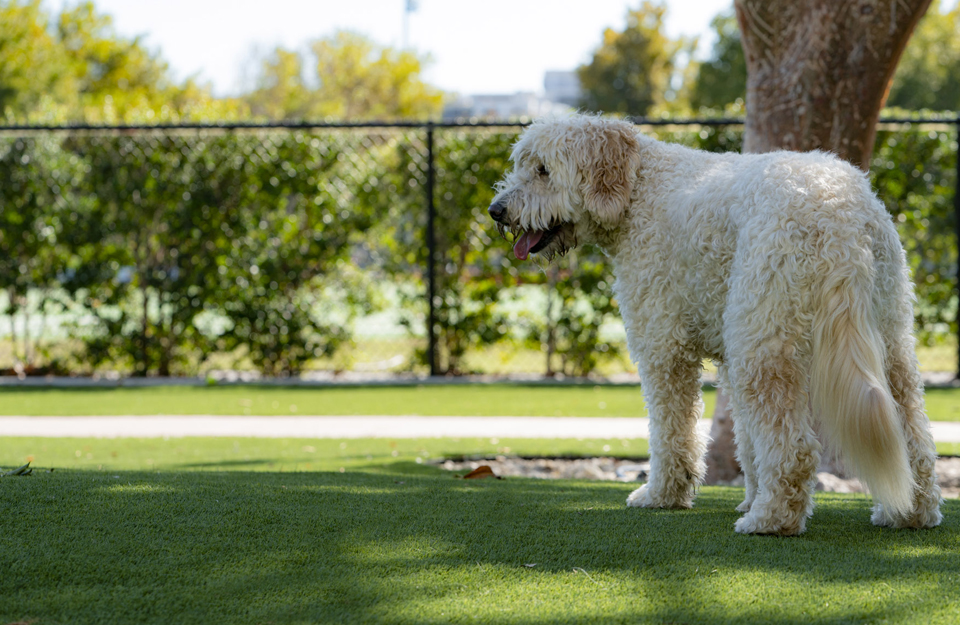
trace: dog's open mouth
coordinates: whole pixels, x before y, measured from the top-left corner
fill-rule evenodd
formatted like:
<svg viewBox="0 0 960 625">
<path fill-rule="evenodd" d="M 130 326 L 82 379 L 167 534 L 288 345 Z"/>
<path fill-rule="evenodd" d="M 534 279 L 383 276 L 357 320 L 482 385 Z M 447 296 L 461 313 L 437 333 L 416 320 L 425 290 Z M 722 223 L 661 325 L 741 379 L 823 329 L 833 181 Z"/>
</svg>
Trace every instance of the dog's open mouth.
<svg viewBox="0 0 960 625">
<path fill-rule="evenodd" d="M 531 253 L 536 253 L 546 248 L 550 243 L 560 232 L 562 225 L 558 225 L 545 231 L 532 230 L 526 231 L 521 235 L 517 239 L 514 246 L 514 252 L 517 259 L 522 260 L 526 260 Z"/>
</svg>

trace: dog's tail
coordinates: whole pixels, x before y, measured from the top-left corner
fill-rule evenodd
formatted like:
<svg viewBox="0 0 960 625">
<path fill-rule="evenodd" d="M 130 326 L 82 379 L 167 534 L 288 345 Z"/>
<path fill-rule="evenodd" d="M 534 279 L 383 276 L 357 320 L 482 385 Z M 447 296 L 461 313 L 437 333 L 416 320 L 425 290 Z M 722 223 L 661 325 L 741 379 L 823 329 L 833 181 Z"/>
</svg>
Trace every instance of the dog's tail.
<svg viewBox="0 0 960 625">
<path fill-rule="evenodd" d="M 871 279 L 863 273 L 871 263 L 853 263 L 845 276 L 832 273 L 823 286 L 818 314 L 814 321 L 811 384 L 812 405 L 827 437 L 839 447 L 843 459 L 859 478 L 864 481 L 877 501 L 890 513 L 906 517 L 912 509 L 913 487 L 902 420 L 886 381 L 884 361 L 884 346 L 871 305 Z"/>
</svg>

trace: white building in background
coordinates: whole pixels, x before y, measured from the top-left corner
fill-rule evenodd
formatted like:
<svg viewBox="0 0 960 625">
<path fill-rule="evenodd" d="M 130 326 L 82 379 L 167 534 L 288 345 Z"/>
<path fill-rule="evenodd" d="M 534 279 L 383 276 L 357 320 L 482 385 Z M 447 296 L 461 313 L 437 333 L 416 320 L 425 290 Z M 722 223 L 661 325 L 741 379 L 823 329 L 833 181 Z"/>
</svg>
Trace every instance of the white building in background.
<svg viewBox="0 0 960 625">
<path fill-rule="evenodd" d="M 576 72 L 572 71 L 546 71 L 544 78 L 544 95 L 547 100 L 566 105 L 573 108 L 578 107 L 581 99 L 581 87 L 579 79 Z"/>
<path fill-rule="evenodd" d="M 511 94 L 498 94 L 459 96 L 445 106 L 443 114 L 444 120 L 471 118 L 494 120 L 505 120 L 521 118 L 531 118 L 568 113 L 576 107 L 580 96 L 580 85 L 575 72 L 550 71 L 545 73 L 543 93 L 523 92 Z"/>
</svg>

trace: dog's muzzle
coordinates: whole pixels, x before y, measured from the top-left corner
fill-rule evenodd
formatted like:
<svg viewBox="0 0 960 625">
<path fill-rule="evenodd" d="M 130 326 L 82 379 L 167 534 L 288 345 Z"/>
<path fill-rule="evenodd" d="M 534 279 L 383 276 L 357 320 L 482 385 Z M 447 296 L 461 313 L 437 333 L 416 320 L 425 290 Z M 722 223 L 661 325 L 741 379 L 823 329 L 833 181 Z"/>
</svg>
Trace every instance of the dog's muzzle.
<svg viewBox="0 0 960 625">
<path fill-rule="evenodd" d="M 495 221 L 499 223 L 506 223 L 507 215 L 507 207 L 503 204 L 499 202 L 496 202 L 489 207 L 488 212 Z"/>
</svg>

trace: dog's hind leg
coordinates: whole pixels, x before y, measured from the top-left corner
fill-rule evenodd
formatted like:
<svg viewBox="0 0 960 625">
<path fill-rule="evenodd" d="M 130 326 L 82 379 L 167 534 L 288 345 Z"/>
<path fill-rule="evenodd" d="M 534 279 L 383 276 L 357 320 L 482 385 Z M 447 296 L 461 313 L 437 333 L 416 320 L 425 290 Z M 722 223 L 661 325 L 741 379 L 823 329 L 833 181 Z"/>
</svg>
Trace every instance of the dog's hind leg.
<svg viewBox="0 0 960 625">
<path fill-rule="evenodd" d="M 917 364 L 913 331 L 914 315 L 912 286 L 899 239 L 893 227 L 878 228 L 873 234 L 873 253 L 877 278 L 871 296 L 872 307 L 883 343 L 886 379 L 904 435 L 908 462 L 912 476 L 913 488 L 910 512 L 895 514 L 888 507 L 878 503 L 874 508 L 872 522 L 880 526 L 923 528 L 934 527 L 941 522 L 941 491 L 936 482 L 935 469 L 937 454 L 924 406 L 924 388 Z"/>
<path fill-rule="evenodd" d="M 735 508 L 739 512 L 745 513 L 749 511 L 756 497 L 758 489 L 754 444 L 749 428 L 744 428 L 744 420 L 740 417 L 736 401 L 730 397 L 730 388 L 726 364 L 721 364 L 717 370 L 720 388 L 725 390 L 724 394 L 729 402 L 729 408 L 733 425 L 736 447 L 736 457 L 744 476 L 745 496 L 744 501 Z"/>
<path fill-rule="evenodd" d="M 697 490 L 705 475 L 705 437 L 697 430 L 697 423 L 703 411 L 700 377 L 701 362 L 678 349 L 666 358 L 663 350 L 658 350 L 659 364 L 640 363 L 641 383 L 650 417 L 650 440 L 651 472 L 647 484 L 633 492 L 627 499 L 627 506 L 659 508 L 690 508 Z"/>
<path fill-rule="evenodd" d="M 752 435 L 749 428 L 744 426 L 744 419 L 739 416 L 735 401 L 731 401 L 734 434 L 736 442 L 737 458 L 744 476 L 745 496 L 744 501 L 736 507 L 736 511 L 744 513 L 749 512 L 758 493 L 759 488 L 756 461 L 756 452 Z"/>
<path fill-rule="evenodd" d="M 941 490 L 936 481 L 935 469 L 937 454 L 924 408 L 923 387 L 916 360 L 913 339 L 908 326 L 903 322 L 899 335 L 887 338 L 888 349 L 887 354 L 888 384 L 902 421 L 907 447 L 907 452 L 914 483 L 912 512 L 907 516 L 893 515 L 879 503 L 874 508 L 872 521 L 875 525 L 894 527 L 928 528 L 938 525 L 943 518 L 940 511 Z"/>
<path fill-rule="evenodd" d="M 784 350 L 775 358 L 743 363 L 730 369 L 732 401 L 736 407 L 735 422 L 742 465 L 747 476 L 752 473 L 745 502 L 737 509 L 746 513 L 736 524 L 735 529 L 741 533 L 793 535 L 803 532 L 806 520 L 812 512 L 814 488 L 820 448 L 814 432 L 804 384 L 806 377 L 803 369 L 795 360 L 783 355 Z"/>
</svg>

